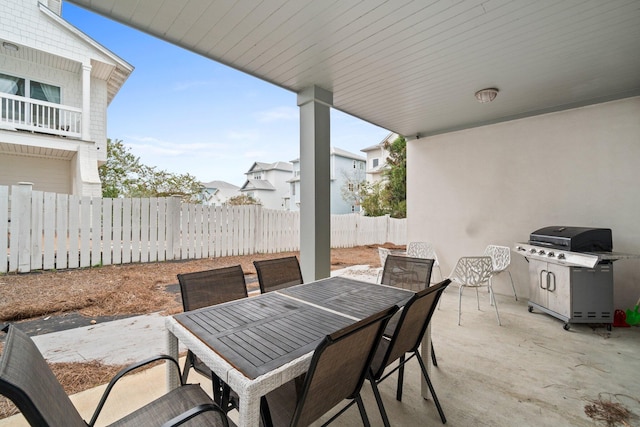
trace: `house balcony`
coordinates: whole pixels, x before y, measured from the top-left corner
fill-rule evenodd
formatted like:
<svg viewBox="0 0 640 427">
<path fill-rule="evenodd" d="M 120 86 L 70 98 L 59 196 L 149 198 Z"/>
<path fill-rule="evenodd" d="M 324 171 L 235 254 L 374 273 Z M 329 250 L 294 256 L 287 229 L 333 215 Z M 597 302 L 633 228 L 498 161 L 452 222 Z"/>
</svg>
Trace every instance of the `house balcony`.
<svg viewBox="0 0 640 427">
<path fill-rule="evenodd" d="M 6 129 L 27 131 L 73 138 L 81 138 L 82 109 L 5 93 L 0 93 L 0 129 Z"/>
</svg>

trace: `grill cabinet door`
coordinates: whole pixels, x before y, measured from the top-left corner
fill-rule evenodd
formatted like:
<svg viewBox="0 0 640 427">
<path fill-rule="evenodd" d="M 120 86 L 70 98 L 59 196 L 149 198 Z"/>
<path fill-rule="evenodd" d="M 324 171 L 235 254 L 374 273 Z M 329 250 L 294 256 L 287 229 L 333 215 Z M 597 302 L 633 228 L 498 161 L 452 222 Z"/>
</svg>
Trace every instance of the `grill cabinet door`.
<svg viewBox="0 0 640 427">
<path fill-rule="evenodd" d="M 529 274 L 530 278 L 529 282 L 530 286 L 530 295 L 529 300 L 532 302 L 544 307 L 547 307 L 548 301 L 548 297 L 546 288 L 547 272 L 547 263 L 529 258 Z"/>
<path fill-rule="evenodd" d="M 570 267 L 549 263 L 547 263 L 547 267 L 550 280 L 549 279 L 548 300 L 548 308 L 553 311 L 565 317 L 570 318 L 571 316 L 571 296 L 570 273 Z"/>
<path fill-rule="evenodd" d="M 570 318 L 571 308 L 570 268 L 568 267 L 542 261 L 530 259 L 529 262 L 530 287 L 530 301 L 554 312 L 566 318 Z"/>
</svg>

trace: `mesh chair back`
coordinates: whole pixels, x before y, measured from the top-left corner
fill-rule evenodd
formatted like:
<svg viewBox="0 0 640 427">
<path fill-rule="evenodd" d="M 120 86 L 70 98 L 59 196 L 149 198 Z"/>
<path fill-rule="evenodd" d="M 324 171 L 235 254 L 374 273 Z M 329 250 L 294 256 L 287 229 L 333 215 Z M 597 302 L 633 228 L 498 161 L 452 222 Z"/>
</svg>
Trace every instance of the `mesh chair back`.
<svg viewBox="0 0 640 427">
<path fill-rule="evenodd" d="M 301 395 L 295 410 L 291 425 L 295 426 L 299 425 L 304 426 L 309 425 L 345 399 L 352 399 L 359 395 L 363 383 L 366 377 L 371 361 L 389 319 L 399 308 L 395 306 L 360 321 L 355 324 L 327 336 L 319 345 L 314 353 L 309 370 L 306 375 Z"/>
<path fill-rule="evenodd" d="M 182 274 L 177 275 L 180 284 L 183 306 L 184 311 L 189 311 L 204 307 L 238 299 L 243 298 L 248 296 L 244 274 L 240 265 L 222 268 L 198 272 Z"/>
<path fill-rule="evenodd" d="M 303 280 L 298 260 L 295 256 L 281 258 L 257 261 L 253 262 L 257 272 L 260 288 L 262 293 L 273 291 L 295 285 L 302 284 Z"/>
<path fill-rule="evenodd" d="M 434 259 L 416 258 L 406 256 L 388 255 L 385 262 L 381 283 L 387 285 L 417 291 L 427 288 L 429 286 Z"/>
<path fill-rule="evenodd" d="M 372 371 L 375 380 L 379 379 L 382 375 L 385 368 L 406 353 L 416 351 L 421 343 L 424 334 L 428 326 L 438 301 L 443 291 L 450 283 L 451 279 L 446 279 L 441 282 L 416 293 L 409 301 L 399 313 L 400 317 L 390 340 L 384 339 L 381 343 L 381 349 L 379 349 L 372 364 Z"/>
<path fill-rule="evenodd" d="M 33 341 L 23 332 L 13 326 L 8 326 L 8 333 L 0 362 L 0 393 L 13 401 L 31 426 L 53 426 L 86 427 L 87 425 L 79 414 L 64 390 Z"/>
<path fill-rule="evenodd" d="M 451 280 L 465 286 L 480 286 L 488 282 L 493 273 L 493 263 L 491 257 L 485 256 L 480 257 L 462 257 L 459 259 L 450 276 Z"/>
<path fill-rule="evenodd" d="M 492 245 L 488 245 L 485 250 L 484 255 L 491 257 L 493 264 L 493 268 L 495 272 L 500 272 L 505 270 L 509 266 L 510 262 L 510 255 L 511 251 L 509 247 L 503 246 Z"/>
<path fill-rule="evenodd" d="M 434 266 L 437 266 L 439 264 L 437 256 L 435 250 L 431 244 L 426 242 L 409 242 L 407 249 L 407 256 L 417 258 L 426 258 L 434 260 Z"/>
</svg>

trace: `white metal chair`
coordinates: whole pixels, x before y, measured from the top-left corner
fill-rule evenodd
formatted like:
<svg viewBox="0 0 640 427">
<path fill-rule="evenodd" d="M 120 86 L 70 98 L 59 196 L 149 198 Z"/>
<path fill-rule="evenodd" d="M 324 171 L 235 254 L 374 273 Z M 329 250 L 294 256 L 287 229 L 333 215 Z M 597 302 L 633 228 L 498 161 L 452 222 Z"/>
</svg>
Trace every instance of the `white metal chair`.
<svg viewBox="0 0 640 427">
<path fill-rule="evenodd" d="M 438 276 L 437 280 L 432 274 L 430 283 L 438 283 L 442 281 L 442 275 L 437 255 L 435 250 L 431 244 L 426 242 L 409 242 L 407 249 L 407 256 L 417 258 L 425 258 L 434 260 L 433 268 L 438 270 Z"/>
<path fill-rule="evenodd" d="M 494 272 L 492 258 L 487 256 L 461 257 L 456 264 L 449 278 L 459 285 L 459 302 L 458 325 L 460 325 L 461 311 L 461 300 L 463 287 L 472 287 L 476 289 L 477 302 L 479 311 L 479 301 L 478 288 L 487 286 L 490 294 L 490 300 L 495 308 L 498 324 L 501 325 L 497 306 L 490 279 Z"/>
<path fill-rule="evenodd" d="M 485 250 L 484 255 L 491 257 L 493 264 L 493 276 L 497 276 L 499 274 L 504 272 L 508 273 L 513 291 L 515 300 L 518 301 L 515 286 L 510 271 L 507 269 L 510 264 L 510 248 L 504 246 L 492 245 L 488 245 Z"/>
</svg>

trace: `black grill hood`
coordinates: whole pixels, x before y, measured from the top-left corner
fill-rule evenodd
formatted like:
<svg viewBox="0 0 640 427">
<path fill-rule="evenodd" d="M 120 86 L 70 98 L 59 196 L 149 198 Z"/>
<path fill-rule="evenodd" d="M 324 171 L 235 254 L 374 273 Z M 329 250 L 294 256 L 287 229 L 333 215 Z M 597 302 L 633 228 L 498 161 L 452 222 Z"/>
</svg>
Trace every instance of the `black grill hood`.
<svg viewBox="0 0 640 427">
<path fill-rule="evenodd" d="M 565 226 L 548 226 L 535 231 L 530 234 L 529 244 L 577 252 L 612 252 L 612 233 L 611 229 L 605 228 L 596 228 Z"/>
</svg>

